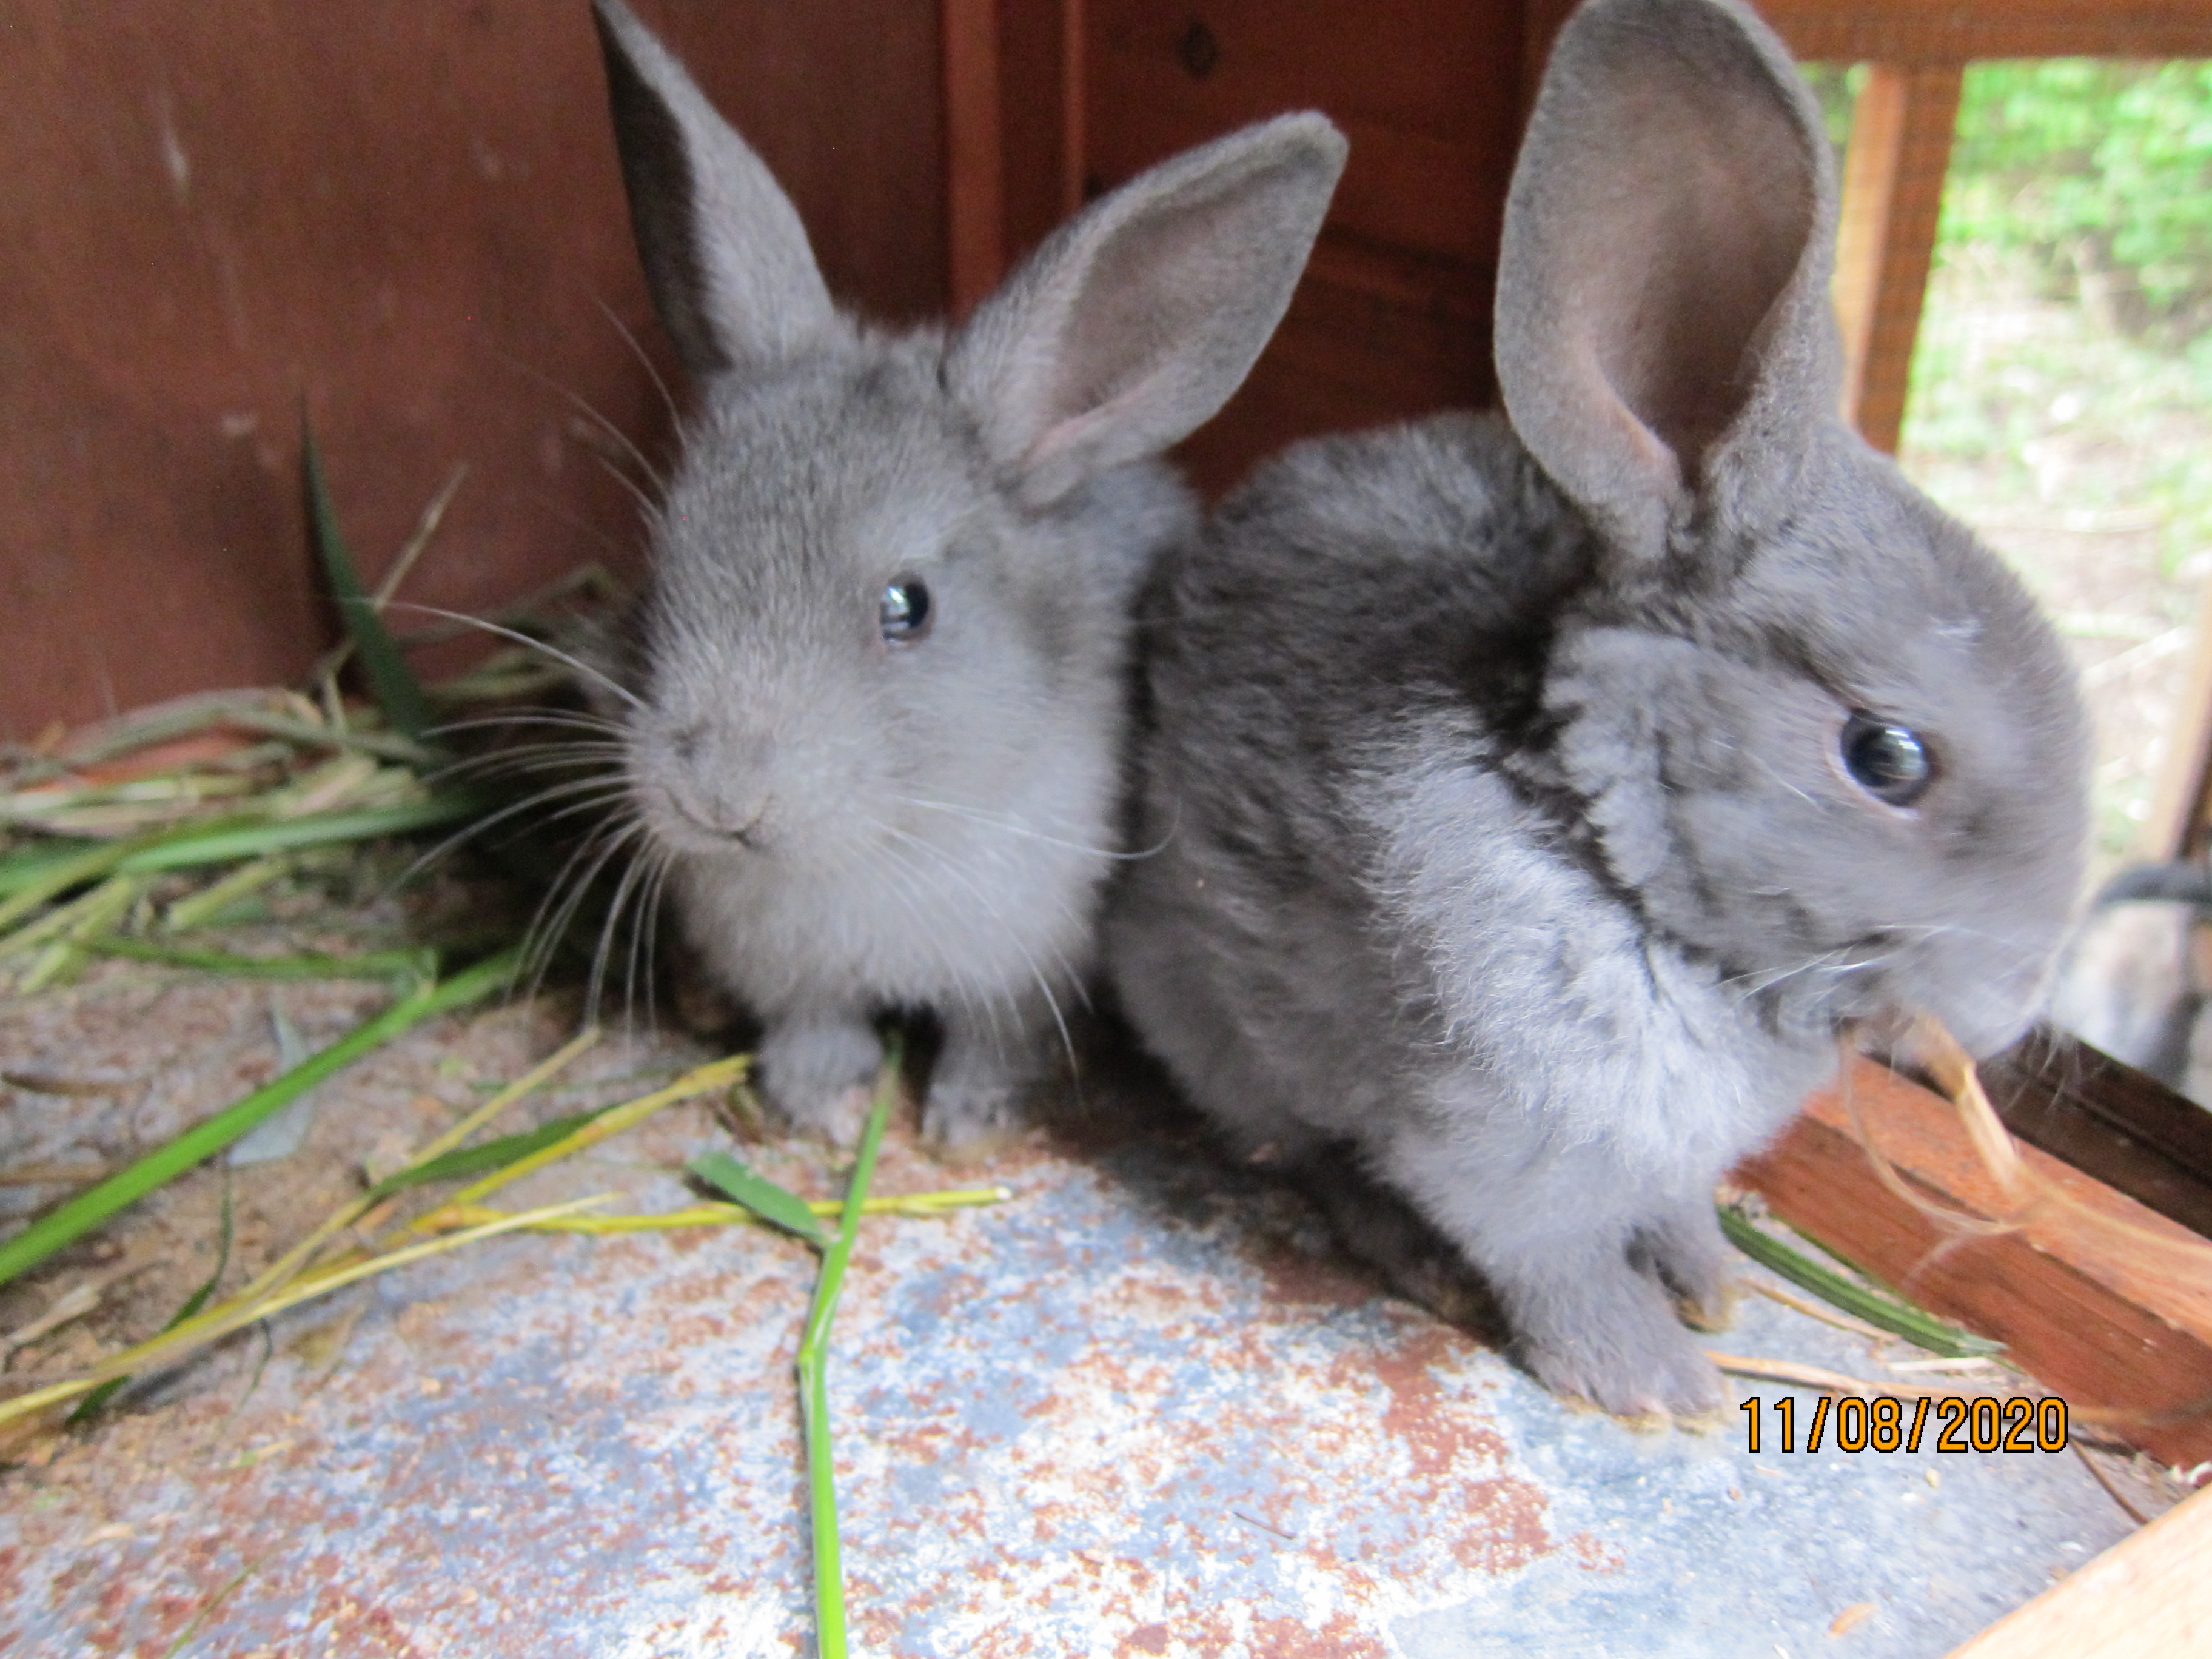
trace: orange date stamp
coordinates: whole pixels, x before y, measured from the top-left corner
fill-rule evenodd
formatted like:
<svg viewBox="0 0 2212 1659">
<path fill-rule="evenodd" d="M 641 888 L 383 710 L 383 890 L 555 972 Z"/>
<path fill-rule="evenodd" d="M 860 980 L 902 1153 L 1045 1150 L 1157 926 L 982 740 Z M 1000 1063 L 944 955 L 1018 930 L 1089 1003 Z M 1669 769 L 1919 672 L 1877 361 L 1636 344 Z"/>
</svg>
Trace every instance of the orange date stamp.
<svg viewBox="0 0 2212 1659">
<path fill-rule="evenodd" d="M 1864 1398 L 1823 1395 L 1817 1399 L 1802 1437 L 1803 1451 L 1818 1452 L 1826 1443 L 1844 1452 L 1918 1452 L 1932 1430 L 1932 1449 L 1939 1453 L 1995 1452 L 2063 1452 L 2068 1446 L 2068 1413 L 2064 1400 L 1957 1396 L 1922 1397 L 1910 1403 L 1889 1395 Z M 1798 1401 L 1788 1395 L 1771 1401 L 1771 1435 L 1761 1431 L 1770 1407 L 1756 1395 L 1741 1405 L 1747 1419 L 1748 1453 L 1758 1455 L 1765 1443 L 1784 1453 L 1800 1450 Z"/>
</svg>

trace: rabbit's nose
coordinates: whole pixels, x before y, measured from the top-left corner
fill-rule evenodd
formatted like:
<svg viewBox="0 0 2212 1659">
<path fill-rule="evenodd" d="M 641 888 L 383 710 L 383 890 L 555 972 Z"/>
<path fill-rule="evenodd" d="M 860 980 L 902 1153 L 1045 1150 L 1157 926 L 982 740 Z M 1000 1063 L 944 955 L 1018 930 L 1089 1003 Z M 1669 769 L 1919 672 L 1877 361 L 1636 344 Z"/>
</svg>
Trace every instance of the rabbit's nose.
<svg viewBox="0 0 2212 1659">
<path fill-rule="evenodd" d="M 764 792 L 736 792 L 711 787 L 674 798 L 678 812 L 700 830 L 750 847 L 759 845 L 773 799 Z"/>
</svg>

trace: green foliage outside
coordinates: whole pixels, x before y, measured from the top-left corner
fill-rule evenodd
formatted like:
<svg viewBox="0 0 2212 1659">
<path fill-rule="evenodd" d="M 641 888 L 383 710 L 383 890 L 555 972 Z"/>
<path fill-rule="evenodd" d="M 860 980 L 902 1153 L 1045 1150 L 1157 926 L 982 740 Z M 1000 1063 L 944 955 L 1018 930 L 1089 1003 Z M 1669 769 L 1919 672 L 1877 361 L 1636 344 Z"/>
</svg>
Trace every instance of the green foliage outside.
<svg viewBox="0 0 2212 1659">
<path fill-rule="evenodd" d="M 2179 436 L 2212 412 L 2212 62 L 2154 63 L 2076 58 L 1975 64 L 1966 72 L 1928 303 L 1913 372 L 1905 447 L 1928 459 L 1996 465 L 2016 490 L 2081 512 L 2133 510 L 2158 520 L 2159 575 L 2172 581 L 2192 556 L 2212 545 L 2212 455 Z M 2103 465 L 2054 471 L 2048 458 L 2065 444 L 2100 453 Z M 2017 304 L 2012 325 L 1986 313 L 2008 296 Z M 2016 302 L 2047 302 L 2032 325 Z M 1824 103 L 1849 108 L 1841 84 Z"/>
<path fill-rule="evenodd" d="M 2156 334 L 2175 342 L 2203 333 L 2212 322 L 2212 62 L 2127 62 L 2076 58 L 1973 65 L 1966 76 L 1944 211 L 1942 240 L 2017 252 L 2033 262 L 2052 297 L 2078 296 L 2105 326 L 2132 337 Z"/>
</svg>

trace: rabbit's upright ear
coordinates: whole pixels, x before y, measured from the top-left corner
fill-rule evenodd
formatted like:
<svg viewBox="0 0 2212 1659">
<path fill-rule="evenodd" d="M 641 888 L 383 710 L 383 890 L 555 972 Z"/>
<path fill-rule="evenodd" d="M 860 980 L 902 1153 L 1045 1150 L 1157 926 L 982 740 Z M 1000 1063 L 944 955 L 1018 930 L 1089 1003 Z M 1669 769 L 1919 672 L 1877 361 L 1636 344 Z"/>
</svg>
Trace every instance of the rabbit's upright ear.
<svg viewBox="0 0 2212 1659">
<path fill-rule="evenodd" d="M 1094 204 L 1059 229 L 976 313 L 948 349 L 948 383 L 977 419 L 988 448 L 1031 505 L 1043 505 L 1103 469 L 1164 449 L 1212 416 L 1240 385 L 1286 309 L 1346 156 L 1346 140 L 1323 116 L 1308 113 L 1274 118 L 1166 161 Z"/>
<path fill-rule="evenodd" d="M 637 246 L 656 308 L 684 364 L 696 375 L 787 356 L 830 325 L 836 313 L 797 213 L 760 159 L 709 104 L 680 64 L 620 0 L 592 0 L 605 60 L 612 117 Z"/>
<path fill-rule="evenodd" d="M 1536 459 L 1632 562 L 1656 560 L 1668 549 L 1669 527 L 1709 514 L 1755 528 L 1769 521 L 1787 497 L 1805 438 L 1835 407 L 1838 353 L 1827 292 L 1833 237 L 1833 170 L 1818 111 L 1779 40 L 1737 0 L 1588 0 L 1563 28 L 1552 54 L 1508 197 L 1498 283 L 1495 340 L 1501 389 L 1513 425 Z"/>
</svg>

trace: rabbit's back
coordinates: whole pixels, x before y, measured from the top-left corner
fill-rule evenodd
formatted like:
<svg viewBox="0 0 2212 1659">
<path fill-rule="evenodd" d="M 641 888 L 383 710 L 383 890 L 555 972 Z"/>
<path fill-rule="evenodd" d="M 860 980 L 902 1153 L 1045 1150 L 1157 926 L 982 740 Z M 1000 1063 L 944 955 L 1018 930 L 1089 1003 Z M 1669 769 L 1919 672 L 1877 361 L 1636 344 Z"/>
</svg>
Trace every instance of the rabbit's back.
<svg viewBox="0 0 2212 1659">
<path fill-rule="evenodd" d="M 1747 1131 L 1709 1104 L 1715 1092 L 1772 1095 L 1763 1073 L 1780 1065 L 1808 1083 L 1825 1062 L 1745 1040 L 1740 1006 L 1715 969 L 1653 945 L 1607 873 L 1545 738 L 1541 685 L 1556 620 L 1590 572 L 1591 535 L 1509 430 L 1494 417 L 1455 415 L 1297 446 L 1229 501 L 1202 538 L 1163 562 L 1146 609 L 1139 845 L 1152 852 L 1125 877 L 1109 931 L 1117 989 L 1142 1030 L 1208 1109 L 1256 1148 L 1347 1138 L 1384 1157 L 1393 1122 L 1437 1106 L 1493 1123 L 1495 1139 L 1627 1140 L 1662 1163 L 1705 1159 Z M 1624 1048 L 1643 1057 L 1639 1076 L 1624 1079 L 1617 1056 Z"/>
<path fill-rule="evenodd" d="M 1269 464 L 1225 502 L 1204 536 L 1160 568 L 1147 610 L 1153 678 L 1163 685 L 1197 672 L 1212 685 L 1265 685 L 1244 720 L 1249 739 L 1333 742 L 1385 717 L 1418 685 L 1456 696 L 1498 684 L 1504 660 L 1546 631 L 1556 604 L 1588 573 L 1589 533 L 1503 422 L 1492 416 L 1449 413 L 1396 427 L 1308 441 Z"/>
</svg>

